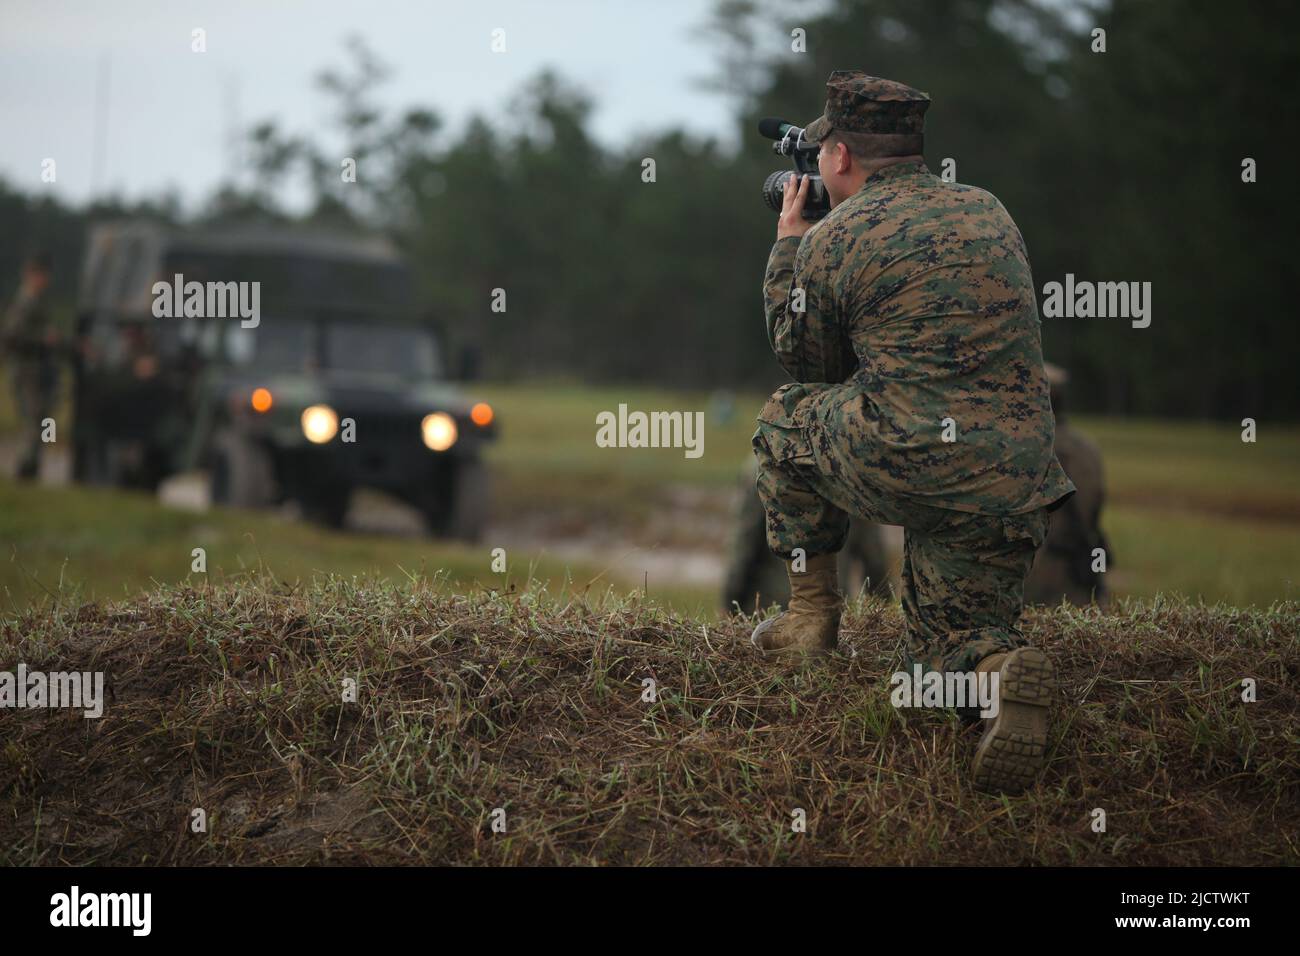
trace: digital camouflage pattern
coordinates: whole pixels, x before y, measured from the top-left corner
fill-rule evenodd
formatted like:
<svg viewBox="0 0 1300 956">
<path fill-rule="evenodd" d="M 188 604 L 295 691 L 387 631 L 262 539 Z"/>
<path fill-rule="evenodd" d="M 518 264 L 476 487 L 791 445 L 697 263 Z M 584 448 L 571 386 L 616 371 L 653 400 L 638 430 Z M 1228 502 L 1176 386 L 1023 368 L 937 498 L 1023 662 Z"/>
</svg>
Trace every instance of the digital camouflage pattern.
<svg viewBox="0 0 1300 956">
<path fill-rule="evenodd" d="M 969 670 L 987 652 L 1021 645 L 1015 624 L 1021 610 L 1024 578 L 1047 531 L 1047 511 L 1075 490 L 1053 454 L 1054 426 L 1041 350 L 1040 325 L 1029 262 L 1019 230 L 997 199 L 981 189 L 939 180 L 921 161 L 883 167 L 801 238 L 779 238 L 770 254 L 763 287 L 769 339 L 782 366 L 797 380 L 779 389 L 761 410 L 754 445 L 760 468 L 758 486 L 767 514 L 769 547 L 784 557 L 797 547 L 812 555 L 840 550 L 851 515 L 905 527 L 904 601 L 912 660 L 937 669 Z"/>
<path fill-rule="evenodd" d="M 1105 493 L 1101 453 L 1095 444 L 1058 414 L 1056 418 L 1055 451 L 1061 466 L 1076 488 L 1076 493 L 1052 515 L 1046 539 L 1039 548 L 1024 584 L 1024 603 L 1055 606 L 1063 601 L 1079 606 L 1107 601 L 1106 575 L 1093 571 L 1093 548 L 1101 547 L 1106 551 L 1108 566 L 1113 563 L 1113 552 L 1099 524 Z M 785 606 L 790 590 L 785 566 L 769 549 L 766 536 L 766 516 L 756 489 L 756 470 L 748 468 L 737 498 L 723 597 L 723 610 L 733 610 L 733 603 L 748 612 L 775 604 Z M 839 555 L 841 591 L 850 596 L 864 590 L 887 598 L 890 594 L 889 555 L 880 526 L 851 517 L 848 535 Z M 1058 408 L 1057 390 L 1053 385 L 1053 408 Z"/>
<path fill-rule="evenodd" d="M 732 520 L 732 530 L 722 597 L 723 612 L 733 611 L 738 607 L 745 614 L 775 605 L 786 606 L 790 597 L 790 584 L 784 563 L 773 555 L 767 544 L 765 511 L 756 490 L 757 462 L 751 457 L 740 481 Z M 882 527 L 859 519 L 851 519 L 846 541 L 839 553 L 838 572 L 840 590 L 849 597 L 864 593 L 886 598 L 891 597 L 890 558 Z"/>
<path fill-rule="evenodd" d="M 900 525 L 906 529 L 902 573 L 902 602 L 907 624 L 907 668 L 918 662 L 925 670 L 971 670 L 986 655 L 1025 644 L 1015 624 L 1022 610 L 1025 578 L 1047 533 L 1048 517 L 1045 508 L 1013 516 L 982 515 L 935 507 L 882 492 L 868 491 L 822 468 L 803 429 L 770 431 L 761 423 L 754 442 L 759 465 L 758 491 L 767 513 L 768 546 L 784 556 L 801 547 L 809 557 L 839 551 L 848 532 L 850 514 L 879 523 Z"/>
<path fill-rule="evenodd" d="M 951 509 L 994 515 L 1025 513 L 1056 502 L 1073 489 L 1053 454 L 1053 421 L 1041 350 L 1040 325 L 1029 263 L 1019 231 L 997 198 L 978 188 L 943 182 L 920 161 L 885 166 L 803 236 L 778 239 L 770 254 L 764 286 L 769 341 L 782 365 L 796 381 L 774 393 L 758 417 L 777 429 L 809 429 L 822 464 L 834 469 L 836 449 L 848 453 L 845 481 Z M 951 419 L 951 441 L 945 441 L 945 419 Z"/>
</svg>

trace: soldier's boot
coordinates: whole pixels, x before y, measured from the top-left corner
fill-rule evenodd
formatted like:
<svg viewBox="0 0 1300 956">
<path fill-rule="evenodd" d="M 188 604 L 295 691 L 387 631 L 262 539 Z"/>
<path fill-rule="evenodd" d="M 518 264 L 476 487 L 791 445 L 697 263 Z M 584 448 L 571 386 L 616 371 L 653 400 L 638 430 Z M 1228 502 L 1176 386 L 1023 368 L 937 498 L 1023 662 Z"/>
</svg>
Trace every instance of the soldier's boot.
<svg viewBox="0 0 1300 956">
<path fill-rule="evenodd" d="M 1014 794 L 1022 792 L 1033 784 L 1045 764 L 1048 740 L 1050 707 L 1056 688 L 1054 668 L 1046 654 L 1037 648 L 1026 647 L 987 656 L 977 665 L 976 674 L 996 672 L 998 676 L 999 709 L 995 717 L 984 718 L 985 728 L 973 758 L 972 771 L 975 784 L 981 790 Z"/>
<path fill-rule="evenodd" d="M 768 657 L 827 654 L 836 647 L 843 602 L 843 598 L 838 588 L 838 568 L 837 555 L 832 553 L 808 558 L 803 572 L 792 571 L 792 562 L 787 562 L 791 593 L 786 609 L 777 616 L 761 622 L 752 633 L 750 641 Z"/>
</svg>

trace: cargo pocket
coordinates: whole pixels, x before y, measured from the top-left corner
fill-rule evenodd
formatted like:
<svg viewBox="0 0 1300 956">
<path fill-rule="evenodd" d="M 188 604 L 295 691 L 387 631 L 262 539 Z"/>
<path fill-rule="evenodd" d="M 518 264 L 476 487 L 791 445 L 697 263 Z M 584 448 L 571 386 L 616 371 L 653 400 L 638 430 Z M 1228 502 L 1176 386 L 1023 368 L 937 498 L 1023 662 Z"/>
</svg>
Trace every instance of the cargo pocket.
<svg viewBox="0 0 1300 956">
<path fill-rule="evenodd" d="M 762 442 L 773 460 L 780 463 L 789 463 L 801 466 L 816 466 L 816 459 L 813 449 L 809 417 L 806 411 L 795 405 L 794 409 L 784 399 L 791 386 L 785 386 L 770 398 L 758 416 L 758 429 L 754 437 L 755 443 Z"/>
<path fill-rule="evenodd" d="M 791 426 L 781 426 L 760 420 L 754 439 L 755 443 L 762 442 L 773 461 L 780 463 L 800 466 L 816 467 L 817 463 L 808 429 L 803 427 Z"/>
</svg>

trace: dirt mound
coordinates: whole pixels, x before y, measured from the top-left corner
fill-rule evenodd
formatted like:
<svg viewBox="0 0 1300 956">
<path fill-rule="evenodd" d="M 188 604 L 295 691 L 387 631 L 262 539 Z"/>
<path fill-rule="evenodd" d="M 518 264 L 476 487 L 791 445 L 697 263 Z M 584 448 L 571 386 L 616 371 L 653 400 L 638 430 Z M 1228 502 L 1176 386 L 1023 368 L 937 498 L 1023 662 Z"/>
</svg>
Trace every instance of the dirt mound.
<svg viewBox="0 0 1300 956">
<path fill-rule="evenodd" d="M 887 684 L 903 637 L 896 608 L 864 603 L 848 614 L 839 656 L 806 668 L 774 667 L 756 660 L 746 640 L 751 620 L 704 625 L 632 598 L 587 599 L 538 593 L 455 595 L 424 584 L 406 588 L 333 579 L 298 590 L 254 580 L 217 590 L 163 589 L 124 603 L 44 607 L 3 621 L 0 670 L 103 671 L 104 716 L 85 720 L 78 711 L 0 709 L 0 859 L 19 864 L 416 863 L 1266 864 L 1300 862 L 1300 604 L 1245 610 L 1160 601 L 1122 605 L 1106 614 L 1065 608 L 1028 614 L 1025 633 L 1054 656 L 1063 684 L 1049 767 L 1040 786 L 1021 798 L 999 798 L 971 790 L 964 773 L 979 733 L 945 712 L 894 710 Z M 1245 677 L 1257 682 L 1257 703 L 1241 701 Z M 802 809 L 807 832 L 791 829 Z"/>
</svg>

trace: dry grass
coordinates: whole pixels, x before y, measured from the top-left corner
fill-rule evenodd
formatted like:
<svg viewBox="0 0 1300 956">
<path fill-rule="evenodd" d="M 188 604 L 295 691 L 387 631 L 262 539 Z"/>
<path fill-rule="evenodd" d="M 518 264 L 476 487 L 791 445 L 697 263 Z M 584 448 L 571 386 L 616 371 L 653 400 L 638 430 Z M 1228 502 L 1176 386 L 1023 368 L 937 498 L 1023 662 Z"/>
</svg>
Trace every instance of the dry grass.
<svg viewBox="0 0 1300 956">
<path fill-rule="evenodd" d="M 1300 604 L 1246 610 L 1163 602 L 1125 604 L 1104 615 L 1062 608 L 1029 615 L 1025 631 L 1054 655 L 1063 683 L 1049 767 L 1040 786 L 1021 798 L 975 793 L 964 775 L 977 735 L 946 712 L 895 711 L 887 695 L 903 625 L 896 607 L 858 605 L 847 618 L 840 656 L 806 668 L 773 667 L 756 660 L 746 642 L 749 620 L 703 625 L 637 599 L 520 593 L 456 595 L 432 581 L 402 586 L 334 578 L 298 590 L 252 578 L 220 589 L 164 588 L 115 605 L 62 600 L 3 619 L 0 669 L 103 670 L 108 688 L 105 716 L 95 721 L 67 712 L 0 710 L 0 860 L 23 864 L 413 863 L 494 864 L 1268 864 L 1300 862 Z M 1242 704 L 1239 683 L 1246 676 L 1258 680 L 1258 703 Z M 359 679 L 359 702 L 341 702 L 346 677 Z M 195 807 L 207 812 L 207 833 L 189 831 Z M 791 832 L 793 809 L 806 810 L 808 832 Z M 505 808 L 507 831 L 492 832 L 492 809 Z M 642 702 L 643 679 L 657 681 L 658 701 Z M 1106 833 L 1090 828 L 1097 807 L 1107 811 Z"/>
</svg>

